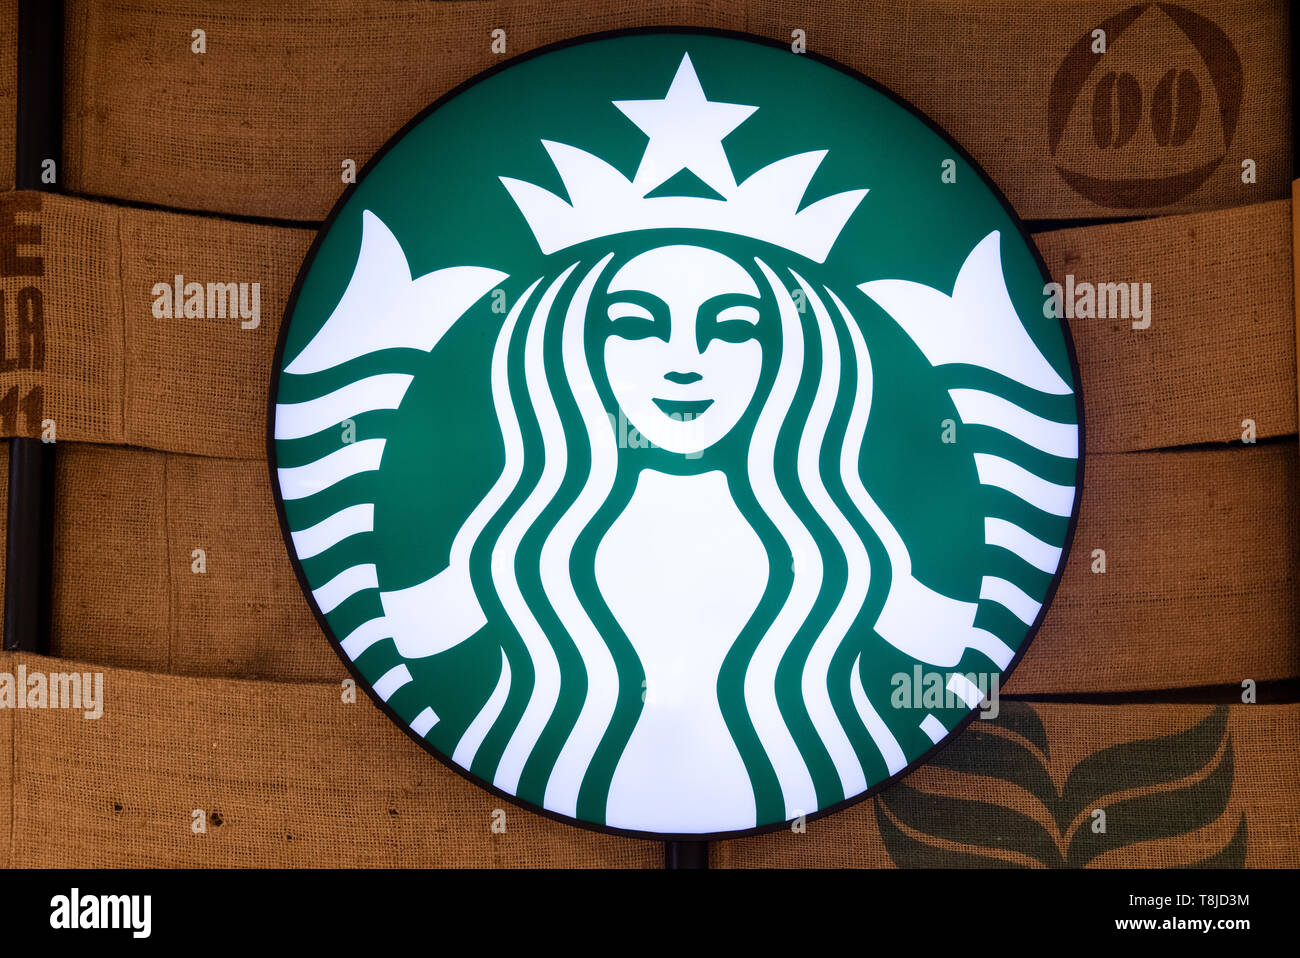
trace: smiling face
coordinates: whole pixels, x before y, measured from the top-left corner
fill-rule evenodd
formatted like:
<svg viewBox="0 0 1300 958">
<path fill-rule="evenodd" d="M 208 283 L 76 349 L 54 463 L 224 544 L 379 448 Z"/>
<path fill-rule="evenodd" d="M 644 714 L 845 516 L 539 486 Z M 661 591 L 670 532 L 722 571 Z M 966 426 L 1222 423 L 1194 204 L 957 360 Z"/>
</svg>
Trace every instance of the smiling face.
<svg viewBox="0 0 1300 958">
<path fill-rule="evenodd" d="M 743 415 L 755 393 L 762 366 L 762 350 L 756 338 L 760 316 L 760 293 L 751 275 L 732 259 L 707 248 L 678 245 L 662 247 L 637 255 L 618 270 L 610 281 L 607 315 L 610 330 L 603 349 L 606 369 L 614 395 L 632 425 L 653 444 L 677 454 L 701 452 L 722 439 Z"/>
</svg>

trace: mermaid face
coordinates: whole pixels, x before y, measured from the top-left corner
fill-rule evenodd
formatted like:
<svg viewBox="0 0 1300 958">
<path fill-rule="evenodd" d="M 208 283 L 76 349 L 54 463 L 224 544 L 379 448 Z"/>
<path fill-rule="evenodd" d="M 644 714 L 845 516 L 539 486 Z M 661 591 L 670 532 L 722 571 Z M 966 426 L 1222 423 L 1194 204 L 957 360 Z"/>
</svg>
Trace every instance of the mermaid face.
<svg viewBox="0 0 1300 958">
<path fill-rule="evenodd" d="M 678 245 L 657 248 L 637 255 L 616 272 L 609 283 L 609 333 L 604 346 L 604 362 L 613 393 L 630 423 L 649 441 L 674 453 L 698 453 L 724 438 L 749 407 L 760 377 L 763 351 L 756 338 L 760 316 L 760 291 L 750 274 L 735 261 L 712 249 Z"/>
</svg>

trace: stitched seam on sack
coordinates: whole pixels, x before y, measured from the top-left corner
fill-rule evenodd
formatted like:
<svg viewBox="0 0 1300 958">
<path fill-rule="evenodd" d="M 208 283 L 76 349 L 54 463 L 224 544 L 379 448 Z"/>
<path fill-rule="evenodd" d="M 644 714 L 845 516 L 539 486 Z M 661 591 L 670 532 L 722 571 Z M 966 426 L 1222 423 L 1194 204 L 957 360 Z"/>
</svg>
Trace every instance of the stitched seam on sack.
<svg viewBox="0 0 1300 958">
<path fill-rule="evenodd" d="M 17 795 L 18 773 L 16 761 L 16 741 L 18 733 L 18 720 L 16 714 L 12 718 L 10 724 L 11 755 L 10 766 L 10 775 L 11 781 L 9 815 L 10 819 L 9 837 L 5 867 L 13 867 L 15 852 L 17 806 Z"/>
<path fill-rule="evenodd" d="M 167 611 L 166 624 L 167 647 L 166 672 L 172 675 L 173 645 L 173 608 L 174 600 L 173 579 L 170 540 L 169 481 L 168 454 L 161 454 L 163 467 L 162 482 L 162 500 L 164 551 L 166 575 L 166 607 Z"/>
<path fill-rule="evenodd" d="M 78 65 L 80 84 L 80 102 L 84 108 L 87 101 L 88 77 L 90 72 L 85 62 L 88 58 L 88 48 L 91 41 L 92 14 L 90 5 L 84 5 L 81 12 L 82 62 Z M 90 168 L 87 163 L 88 138 L 83 128 L 79 135 L 79 170 L 84 171 Z M 97 117 L 99 103 L 96 99 L 95 106 Z"/>
<path fill-rule="evenodd" d="M 119 340 L 121 347 L 119 367 L 120 382 L 119 405 L 115 441 L 126 445 L 128 439 L 126 432 L 126 410 L 128 387 L 128 343 L 126 329 L 125 264 L 125 228 L 123 212 L 119 209 L 114 211 L 116 221 L 118 290 L 119 307 L 116 312 L 119 319 Z"/>
</svg>

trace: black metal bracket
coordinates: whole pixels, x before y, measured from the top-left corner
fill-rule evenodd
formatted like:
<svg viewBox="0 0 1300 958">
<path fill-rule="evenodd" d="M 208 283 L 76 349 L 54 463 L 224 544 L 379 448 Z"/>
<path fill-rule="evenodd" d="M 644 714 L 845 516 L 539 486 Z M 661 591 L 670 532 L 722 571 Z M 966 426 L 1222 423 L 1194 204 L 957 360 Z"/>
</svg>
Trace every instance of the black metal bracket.
<svg viewBox="0 0 1300 958">
<path fill-rule="evenodd" d="M 55 446 L 38 438 L 20 437 L 10 439 L 3 649 L 45 654 L 49 653 L 54 499 Z M 62 175 L 63 4 L 57 0 L 20 0 L 18 14 L 17 110 L 15 186 L 21 190 L 58 191 Z M 46 162 L 54 161 L 53 182 L 47 182 Z"/>
<path fill-rule="evenodd" d="M 665 846 L 665 868 L 670 870 L 705 869 L 709 868 L 709 843 L 705 841 L 666 841 Z"/>
</svg>

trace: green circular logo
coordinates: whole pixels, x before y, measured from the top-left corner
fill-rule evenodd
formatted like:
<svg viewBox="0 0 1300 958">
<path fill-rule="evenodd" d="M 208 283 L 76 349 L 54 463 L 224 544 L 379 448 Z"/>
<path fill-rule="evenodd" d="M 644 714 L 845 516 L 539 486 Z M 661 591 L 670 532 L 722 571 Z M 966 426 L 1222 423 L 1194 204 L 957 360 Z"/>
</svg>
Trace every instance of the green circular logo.
<svg viewBox="0 0 1300 958">
<path fill-rule="evenodd" d="M 481 783 L 554 816 L 606 829 L 665 836 L 716 836 L 772 827 L 858 799 L 915 764 L 997 699 L 998 681 L 1023 651 L 1054 591 L 1072 530 L 1081 475 L 1079 387 L 1067 328 L 1044 312 L 1045 269 L 1010 208 L 974 163 L 933 124 L 879 87 L 833 63 L 739 34 L 658 30 L 596 35 L 506 62 L 438 101 L 387 144 L 336 208 L 302 269 L 277 350 L 268 443 L 273 482 L 290 552 L 322 625 L 361 684 L 424 747 Z"/>
</svg>

